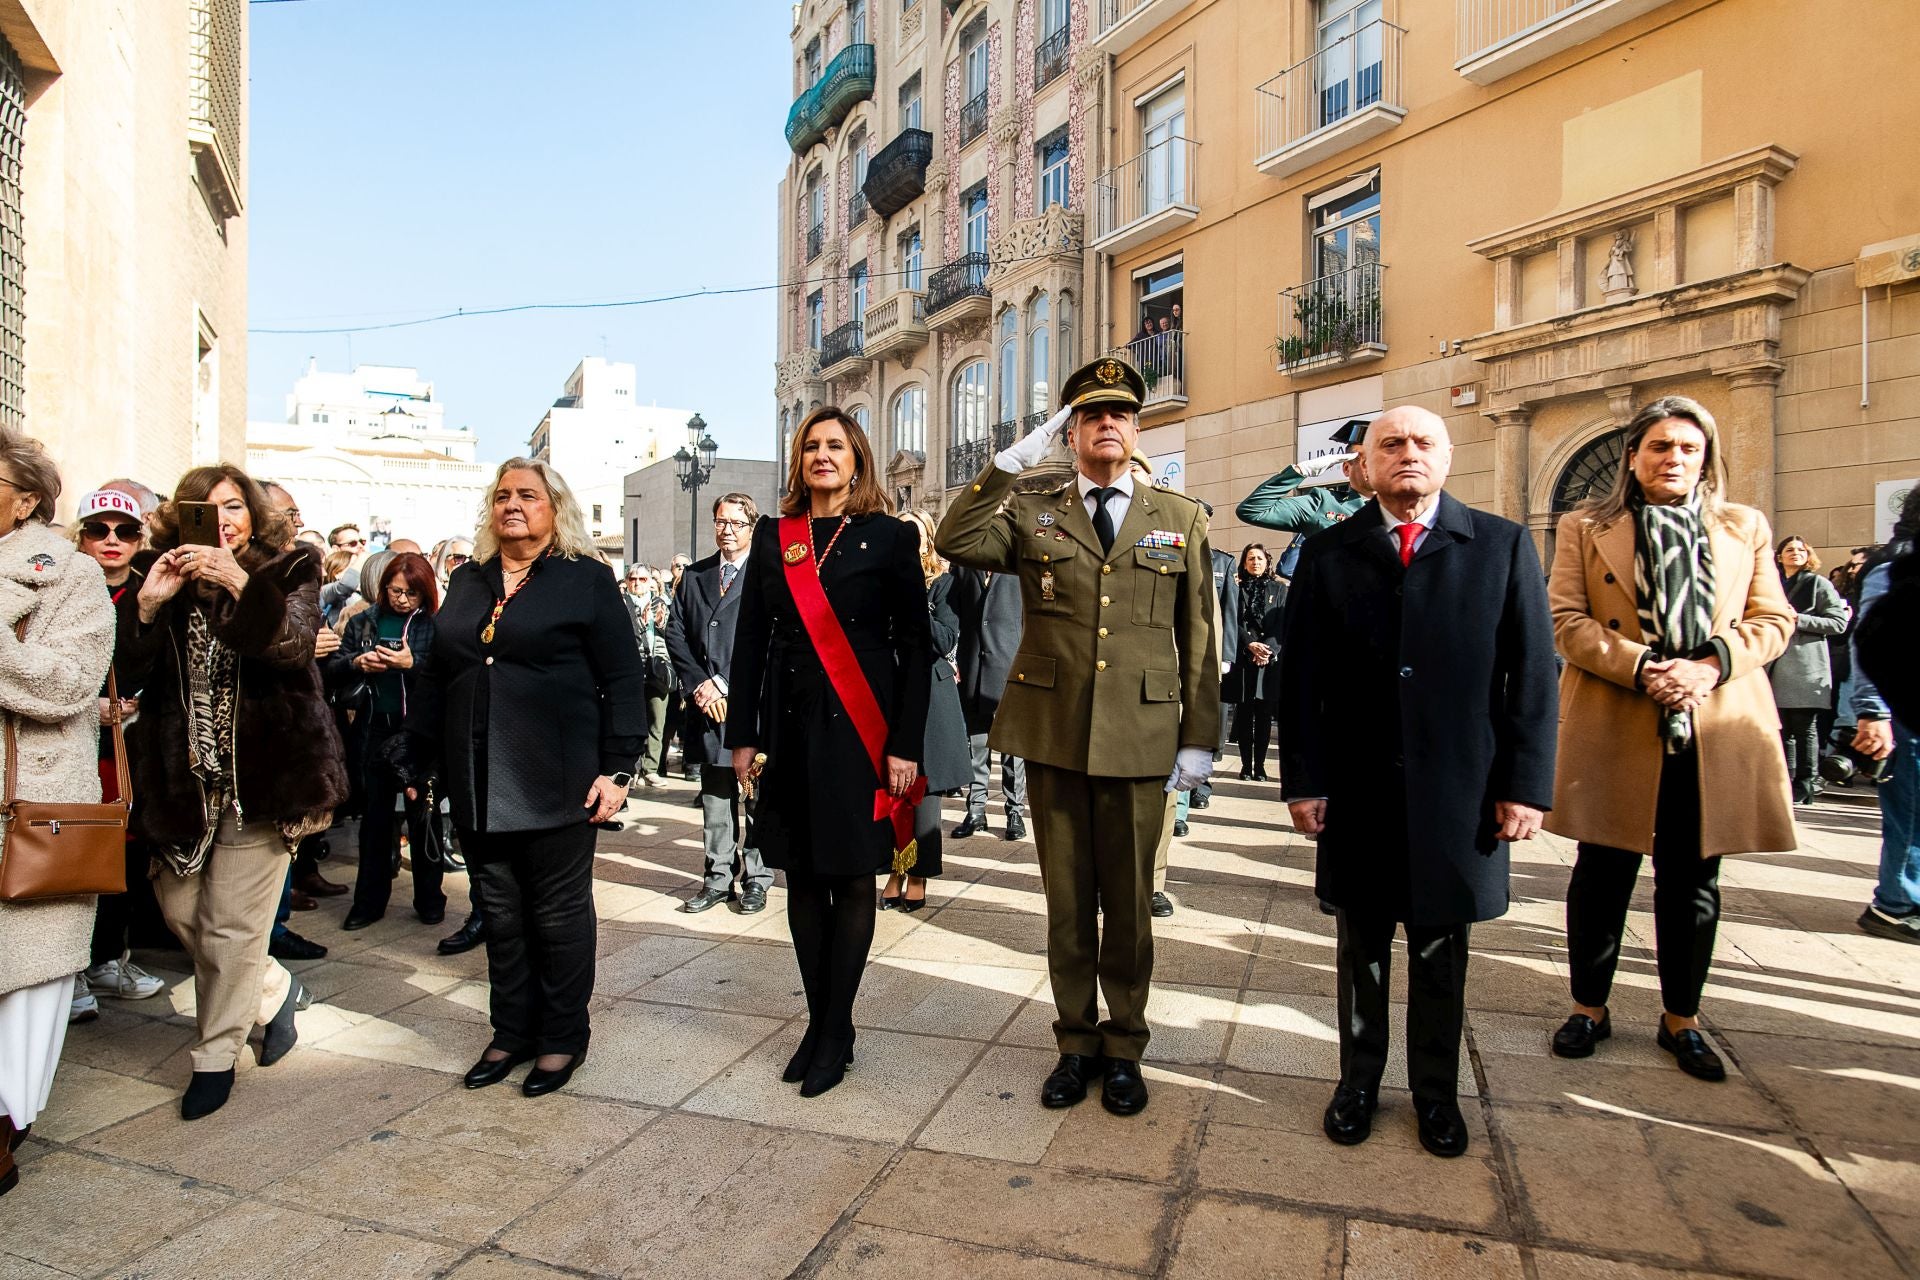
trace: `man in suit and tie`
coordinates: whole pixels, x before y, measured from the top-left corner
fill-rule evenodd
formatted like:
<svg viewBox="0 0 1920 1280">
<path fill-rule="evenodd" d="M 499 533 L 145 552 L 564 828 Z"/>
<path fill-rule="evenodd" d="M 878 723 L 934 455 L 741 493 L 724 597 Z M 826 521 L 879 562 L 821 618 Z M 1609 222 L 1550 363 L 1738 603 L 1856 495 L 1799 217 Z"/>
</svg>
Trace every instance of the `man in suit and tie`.
<svg viewBox="0 0 1920 1280">
<path fill-rule="evenodd" d="M 988 829 L 986 804 L 989 788 L 989 732 L 1008 678 L 1021 633 L 1021 605 L 1018 580 L 1015 576 L 955 566 L 949 600 L 960 622 L 957 658 L 961 702 L 969 739 L 972 779 L 967 793 L 965 819 L 950 832 L 954 838 L 966 838 Z M 1001 781 L 1005 811 L 1005 839 L 1015 841 L 1026 838 L 1026 769 L 1021 758 L 1000 752 Z"/>
<path fill-rule="evenodd" d="M 1518 524 L 1469 508 L 1444 492 L 1452 450 L 1444 421 L 1426 409 L 1403 405 L 1371 423 L 1358 452 L 1377 497 L 1347 519 L 1307 538 L 1291 590 L 1284 632 L 1281 715 L 1282 786 L 1297 830 L 1318 837 L 1316 892 L 1337 910 L 1340 1079 L 1322 1122 L 1329 1139 L 1348 1145 L 1368 1138 L 1387 1059 L 1390 960 L 1396 923 L 1405 924 L 1409 957 L 1406 1061 L 1421 1142 L 1435 1156 L 1459 1156 L 1469 1142 L 1457 1095 L 1470 923 L 1503 916 L 1509 905 L 1509 842 L 1533 837 L 1552 798 L 1557 710 L 1553 639 L 1543 577 L 1531 536 Z"/>
<path fill-rule="evenodd" d="M 1048 924 L 1048 964 L 1058 1015 L 1053 1027 L 1062 1057 L 1042 1087 L 1042 1105 L 1065 1108 L 1083 1100 L 1089 1082 L 1103 1074 L 1102 1105 L 1119 1116 L 1139 1112 L 1149 1100 L 1139 1064 L 1149 1038 L 1146 1014 L 1154 952 L 1150 909 L 1154 856 L 1169 791 L 1192 787 L 1209 776 L 1219 728 L 1218 666 L 1206 521 L 1197 501 L 1135 481 L 1129 470 L 1145 388 L 1140 372 L 1118 357 L 1101 357 L 1074 374 L 1063 387 L 1066 410 L 997 456 L 948 508 L 935 547 L 956 564 L 1018 577 L 1025 627 L 990 737 L 991 746 L 1026 760 Z M 1075 467 L 1072 478 L 1033 493 L 1014 493 L 1017 475 L 1048 457 L 1062 424 Z M 1100 1020 L 1096 995 L 1104 995 L 1109 1016 Z"/>
<path fill-rule="evenodd" d="M 702 888 L 685 903 L 685 912 L 700 913 L 730 899 L 737 867 L 740 878 L 742 913 L 762 911 L 773 876 L 756 848 L 742 843 L 738 784 L 724 734 L 728 680 L 740 603 L 740 578 L 759 511 L 750 495 L 729 491 L 712 505 L 716 553 L 689 566 L 679 577 L 667 623 L 666 643 L 689 703 L 689 720 L 684 734 L 689 767 L 698 761 L 706 870 Z"/>
</svg>

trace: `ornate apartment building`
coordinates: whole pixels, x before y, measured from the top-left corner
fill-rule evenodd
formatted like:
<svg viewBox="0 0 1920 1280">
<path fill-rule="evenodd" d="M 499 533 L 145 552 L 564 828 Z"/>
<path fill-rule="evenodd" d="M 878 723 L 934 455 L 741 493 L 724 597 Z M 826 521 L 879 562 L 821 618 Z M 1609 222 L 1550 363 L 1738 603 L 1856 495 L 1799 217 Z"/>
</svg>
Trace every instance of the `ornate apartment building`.
<svg viewBox="0 0 1920 1280">
<path fill-rule="evenodd" d="M 1775 0 L 933 0 L 827 0 L 797 7 L 792 165 L 782 193 L 783 308 L 778 386 L 782 437 L 814 403 L 838 402 L 869 418 L 901 499 L 933 506 L 1046 405 L 1061 373 L 1092 353 L 1125 345 L 1150 382 L 1141 441 L 1164 477 L 1214 504 L 1217 543 L 1242 545 L 1232 506 L 1265 476 L 1320 449 L 1339 422 L 1415 402 L 1446 416 L 1456 447 L 1451 492 L 1549 535 L 1554 520 L 1618 462 L 1622 425 L 1638 403 L 1669 392 L 1700 398 L 1720 419 L 1735 494 L 1832 556 L 1885 530 L 1888 506 L 1920 473 L 1920 170 L 1911 163 L 1920 90 L 1889 33 L 1913 30 L 1910 0 L 1863 0 L 1840 9 Z"/>
</svg>

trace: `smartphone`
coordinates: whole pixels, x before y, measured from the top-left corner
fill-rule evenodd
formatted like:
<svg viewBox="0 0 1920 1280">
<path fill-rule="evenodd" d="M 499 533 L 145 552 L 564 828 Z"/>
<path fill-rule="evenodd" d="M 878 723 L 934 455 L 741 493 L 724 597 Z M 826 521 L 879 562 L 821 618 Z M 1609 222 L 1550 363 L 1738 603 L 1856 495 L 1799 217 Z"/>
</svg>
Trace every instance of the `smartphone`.
<svg viewBox="0 0 1920 1280">
<path fill-rule="evenodd" d="M 387 649 L 397 651 L 403 647 L 403 640 L 399 638 L 383 638 L 378 641 L 379 648 Z"/>
<path fill-rule="evenodd" d="M 210 502 L 197 502 L 183 501 L 176 504 L 178 513 L 180 545 L 188 545 L 217 547 L 222 545 L 217 506 Z"/>
</svg>

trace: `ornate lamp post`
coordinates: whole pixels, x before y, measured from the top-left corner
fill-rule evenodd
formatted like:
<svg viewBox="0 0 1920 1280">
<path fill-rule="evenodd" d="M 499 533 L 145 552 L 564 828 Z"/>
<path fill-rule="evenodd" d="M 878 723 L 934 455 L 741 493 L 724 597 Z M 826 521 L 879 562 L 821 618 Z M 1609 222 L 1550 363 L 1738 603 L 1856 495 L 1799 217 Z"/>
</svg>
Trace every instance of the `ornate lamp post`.
<svg viewBox="0 0 1920 1280">
<path fill-rule="evenodd" d="M 718 444 L 706 433 L 707 425 L 697 411 L 687 423 L 688 442 L 674 454 L 679 485 L 690 493 L 690 534 L 689 557 L 698 559 L 698 498 L 700 487 L 712 477 Z"/>
</svg>

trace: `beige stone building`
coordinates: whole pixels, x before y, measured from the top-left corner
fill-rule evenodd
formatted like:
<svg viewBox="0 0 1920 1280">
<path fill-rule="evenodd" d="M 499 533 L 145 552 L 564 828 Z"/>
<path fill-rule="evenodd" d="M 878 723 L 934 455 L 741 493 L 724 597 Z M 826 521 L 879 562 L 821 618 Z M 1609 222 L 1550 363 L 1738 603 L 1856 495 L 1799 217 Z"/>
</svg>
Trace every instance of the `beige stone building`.
<svg viewBox="0 0 1920 1280">
<path fill-rule="evenodd" d="M 1839 7 L 1762 0 L 1076 0 L 1067 4 L 921 1 L 905 10 L 802 4 L 794 31 L 796 155 L 782 193 L 784 307 L 778 380 L 783 422 L 829 399 L 870 414 L 902 498 L 934 504 L 1042 404 L 1032 301 L 1048 296 L 1050 377 L 1096 351 L 1126 345 L 1151 382 L 1142 443 L 1165 474 L 1215 504 L 1217 542 L 1235 548 L 1249 539 L 1231 509 L 1257 482 L 1307 453 L 1344 419 L 1416 402 L 1446 415 L 1456 442 L 1454 493 L 1542 530 L 1618 460 L 1618 429 L 1637 403 L 1671 391 L 1699 397 L 1722 422 L 1736 495 L 1832 554 L 1874 538 L 1876 507 L 1920 472 L 1920 177 L 1913 161 L 1920 88 L 1898 52 L 1915 16 L 1908 0 L 1865 0 Z M 877 155 L 898 140 L 916 82 L 929 162 L 909 203 L 873 214 Z M 1045 206 L 1040 143 L 1065 128 L 1065 200 Z M 1031 60 L 1051 21 L 1063 22 L 1062 73 L 1046 81 Z M 920 275 L 897 276 L 902 234 L 922 227 Z M 925 395 L 911 434 L 894 430 L 893 396 Z M 870 74 L 835 79 L 868 43 Z M 985 190 L 985 240 L 972 232 Z"/>
<path fill-rule="evenodd" d="M 0 321 L 0 417 L 47 443 L 62 466 L 67 512 L 78 493 L 116 474 L 130 474 L 163 490 L 196 462 L 244 459 L 246 344 L 246 3 L 236 0 L 0 0 Z"/>
</svg>

